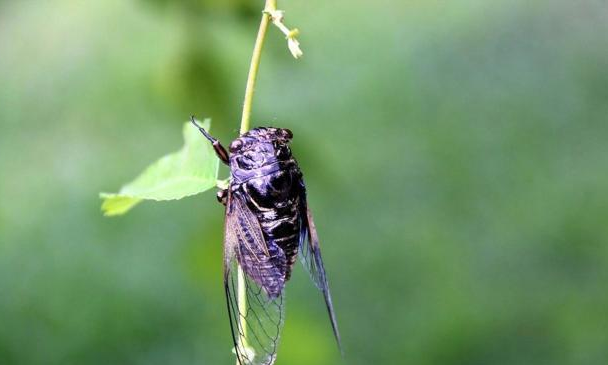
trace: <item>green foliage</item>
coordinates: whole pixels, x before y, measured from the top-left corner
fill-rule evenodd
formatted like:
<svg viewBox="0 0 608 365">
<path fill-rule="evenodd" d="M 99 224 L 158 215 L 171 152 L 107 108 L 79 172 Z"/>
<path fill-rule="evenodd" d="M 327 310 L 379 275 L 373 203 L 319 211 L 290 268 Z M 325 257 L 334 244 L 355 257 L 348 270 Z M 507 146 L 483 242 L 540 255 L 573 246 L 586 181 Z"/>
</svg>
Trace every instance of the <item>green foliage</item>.
<svg viewBox="0 0 608 365">
<path fill-rule="evenodd" d="M 212 147 L 204 137 L 189 122 L 184 124 L 183 131 L 185 144 L 180 151 L 166 155 L 155 162 L 151 165 L 133 181 L 123 186 L 117 194 L 101 193 L 100 197 L 104 200 L 101 208 L 106 216 L 122 215 L 128 211 L 143 200 L 152 200 L 156 201 L 175 200 L 203 192 L 215 186 L 216 184 L 219 165 L 219 161 L 214 152 Z M 210 130 L 210 119 L 203 121 L 203 128 Z"/>
</svg>

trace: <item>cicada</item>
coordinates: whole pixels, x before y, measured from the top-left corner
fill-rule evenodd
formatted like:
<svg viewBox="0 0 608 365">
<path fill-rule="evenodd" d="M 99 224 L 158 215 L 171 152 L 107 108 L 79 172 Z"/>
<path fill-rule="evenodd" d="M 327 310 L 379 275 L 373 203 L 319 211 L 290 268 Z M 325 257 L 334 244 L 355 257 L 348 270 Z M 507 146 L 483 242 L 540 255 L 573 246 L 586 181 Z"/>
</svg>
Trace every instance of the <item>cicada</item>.
<svg viewBox="0 0 608 365">
<path fill-rule="evenodd" d="M 317 287 L 323 294 L 334 336 L 341 351 L 340 337 L 318 239 L 312 215 L 307 203 L 306 190 L 301 171 L 289 147 L 293 135 L 289 129 L 266 127 L 255 128 L 241 135 L 229 144 L 229 152 L 192 118 L 192 122 L 212 144 L 219 159 L 231 169 L 228 187 L 218 192 L 218 199 L 225 207 L 224 258 L 224 285 L 235 353 L 240 365 L 271 365 L 275 362 L 280 333 L 284 320 L 284 291 L 298 256 Z"/>
</svg>

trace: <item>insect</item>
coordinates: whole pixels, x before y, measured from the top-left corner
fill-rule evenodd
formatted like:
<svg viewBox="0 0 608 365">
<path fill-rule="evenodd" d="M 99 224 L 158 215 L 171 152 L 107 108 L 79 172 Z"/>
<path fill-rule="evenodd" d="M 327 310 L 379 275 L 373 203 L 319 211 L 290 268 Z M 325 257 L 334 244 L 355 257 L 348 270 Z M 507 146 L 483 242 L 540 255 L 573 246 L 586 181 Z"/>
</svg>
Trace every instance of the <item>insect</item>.
<svg viewBox="0 0 608 365">
<path fill-rule="evenodd" d="M 333 332 L 339 347 L 342 352 L 340 337 L 329 288 L 320 250 L 318 237 L 310 210 L 307 204 L 306 191 L 301 171 L 289 148 L 289 144 L 294 135 L 287 129 L 265 127 L 255 128 L 241 135 L 229 145 L 230 155 L 219 141 L 213 137 L 192 118 L 192 122 L 211 143 L 219 159 L 231 168 L 228 188 L 218 191 L 218 201 L 225 205 L 224 268 L 224 284 L 235 352 L 240 365 L 272 365 L 276 359 L 277 347 L 284 318 L 284 287 L 290 277 L 298 255 L 318 289 L 323 293 Z M 239 274 L 244 280 L 244 285 L 237 286 Z M 239 304 L 246 299 L 247 307 L 242 309 Z"/>
</svg>

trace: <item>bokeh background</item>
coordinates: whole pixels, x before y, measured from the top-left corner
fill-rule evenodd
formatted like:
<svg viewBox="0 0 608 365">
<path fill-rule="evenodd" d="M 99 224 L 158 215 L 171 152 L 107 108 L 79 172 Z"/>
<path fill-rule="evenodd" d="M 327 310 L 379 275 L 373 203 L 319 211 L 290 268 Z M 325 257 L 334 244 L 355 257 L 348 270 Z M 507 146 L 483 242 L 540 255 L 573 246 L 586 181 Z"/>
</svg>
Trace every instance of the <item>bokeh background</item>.
<svg viewBox="0 0 608 365">
<path fill-rule="evenodd" d="M 278 5 L 287 12 L 286 24 L 300 27 L 304 59 L 293 60 L 279 31 L 271 28 L 262 62 L 254 109 L 254 124 L 288 127 L 295 132 L 294 149 L 305 173 L 341 328 L 347 364 L 552 364 L 605 364 L 608 359 L 608 6 L 604 0 L 471 0 L 283 1 Z M 247 69 L 263 0 L 52 0 L 44 1 L 0 1 L 0 365 L 134 364 L 234 364 L 220 273 L 223 211 L 212 192 L 171 203 L 144 203 L 122 218 L 102 218 L 98 191 L 115 191 L 156 158 L 181 146 L 181 126 L 190 114 L 214 118 L 213 133 L 226 143 L 236 136 Z M 288 289 L 287 317 L 277 365 L 340 364 L 320 295 L 299 267 Z"/>
</svg>

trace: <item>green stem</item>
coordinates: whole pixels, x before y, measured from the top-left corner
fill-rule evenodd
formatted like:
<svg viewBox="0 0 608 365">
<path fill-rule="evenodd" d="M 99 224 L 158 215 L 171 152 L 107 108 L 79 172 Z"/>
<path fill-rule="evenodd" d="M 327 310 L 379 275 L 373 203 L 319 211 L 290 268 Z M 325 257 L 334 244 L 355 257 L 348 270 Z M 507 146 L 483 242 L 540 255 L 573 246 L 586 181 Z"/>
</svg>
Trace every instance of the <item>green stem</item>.
<svg viewBox="0 0 608 365">
<path fill-rule="evenodd" d="M 276 10 L 277 6 L 277 0 L 266 0 L 265 6 L 257 36 L 250 65 L 247 81 L 244 101 L 240 129 L 240 134 L 243 134 L 250 129 L 250 120 L 256 81 L 267 30 L 271 20 L 271 16 L 266 12 Z M 238 320 L 240 329 L 238 343 L 243 351 L 249 352 L 249 348 L 247 338 L 247 324 L 245 320 L 247 309 L 247 302 L 245 280 L 245 275 L 242 268 L 238 265 L 237 290 L 237 304 L 240 315 Z M 245 359 L 237 359 L 237 365 L 241 363 L 245 363 Z"/>
<path fill-rule="evenodd" d="M 247 356 L 248 354 L 248 349 L 249 345 L 247 339 L 247 324 L 245 319 L 247 315 L 247 302 L 245 280 L 245 275 L 243 270 L 239 264 L 237 270 L 238 271 L 237 282 L 237 301 L 238 309 L 241 314 L 239 317 L 239 327 L 240 329 L 238 342 L 243 352 L 244 350 Z M 239 365 L 242 363 L 246 363 L 244 358 L 240 362 L 237 358 L 237 365 Z M 235 351 L 238 357 L 240 352 Z"/>
<path fill-rule="evenodd" d="M 267 12 L 277 10 L 277 0 L 266 0 L 265 6 L 253 52 L 247 81 L 244 101 L 241 121 L 240 134 L 244 133 L 250 129 L 250 120 L 254 94 L 256 81 L 257 76 L 261 59 L 262 51 L 264 44 L 266 33 L 272 17 Z"/>
</svg>

